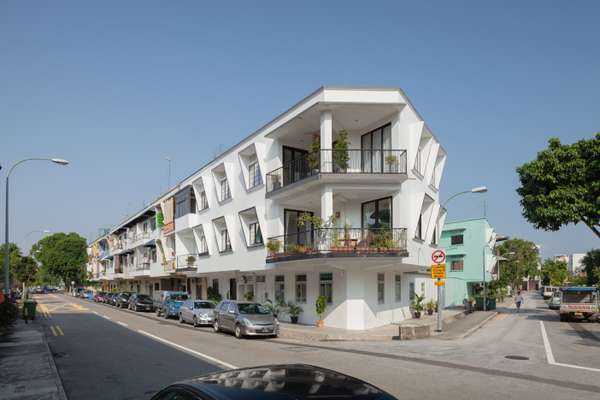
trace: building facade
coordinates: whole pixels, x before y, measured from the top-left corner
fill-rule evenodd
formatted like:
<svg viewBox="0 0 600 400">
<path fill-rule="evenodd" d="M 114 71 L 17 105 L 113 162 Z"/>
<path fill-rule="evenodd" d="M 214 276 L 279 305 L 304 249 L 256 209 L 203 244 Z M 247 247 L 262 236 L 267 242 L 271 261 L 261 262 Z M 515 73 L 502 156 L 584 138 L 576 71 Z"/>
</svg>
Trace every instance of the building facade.
<svg viewBox="0 0 600 400">
<path fill-rule="evenodd" d="M 303 307 L 300 323 L 313 324 L 317 318 L 314 305 L 319 294 L 328 297 L 325 325 L 349 329 L 367 329 L 411 317 L 409 306 L 416 292 L 435 299 L 435 290 L 428 271 L 431 251 L 436 248 L 446 211 L 440 206 L 438 190 L 446 159 L 445 151 L 401 90 L 385 88 L 322 87 L 311 94 L 176 185 L 150 205 L 89 244 L 89 274 L 106 289 L 118 288 L 149 293 L 159 290 L 184 290 L 197 298 L 207 298 L 209 287 L 224 298 L 297 303 Z"/>
<path fill-rule="evenodd" d="M 462 306 L 464 299 L 472 295 L 471 287 L 475 284 L 479 285 L 483 282 L 485 273 L 485 279 L 487 283 L 493 279 L 492 272 L 496 263 L 495 247 L 497 234 L 486 218 L 479 218 L 445 223 L 440 240 L 440 247 L 446 250 L 446 265 L 447 277 L 444 291 L 445 307 Z"/>
</svg>

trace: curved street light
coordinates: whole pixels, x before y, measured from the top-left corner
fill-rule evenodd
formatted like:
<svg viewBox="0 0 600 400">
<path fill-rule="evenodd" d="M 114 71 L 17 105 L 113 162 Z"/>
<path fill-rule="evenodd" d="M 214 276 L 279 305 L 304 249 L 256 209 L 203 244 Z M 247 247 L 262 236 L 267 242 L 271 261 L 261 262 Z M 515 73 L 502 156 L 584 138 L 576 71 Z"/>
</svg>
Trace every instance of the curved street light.
<svg viewBox="0 0 600 400">
<path fill-rule="evenodd" d="M 47 229 L 43 230 L 33 230 L 27 233 L 23 238 L 23 240 L 27 238 L 34 233 L 38 233 L 45 234 L 51 233 L 51 231 Z"/>
<path fill-rule="evenodd" d="M 7 174 L 6 179 L 5 209 L 5 243 L 4 266 L 4 291 L 7 297 L 10 295 L 10 284 L 9 261 L 9 179 L 12 172 L 18 165 L 28 161 L 49 161 L 56 164 L 64 166 L 69 164 L 69 161 L 61 158 L 28 158 L 19 161 L 12 165 Z"/>
<path fill-rule="evenodd" d="M 488 191 L 488 188 L 485 186 L 480 186 L 476 187 L 473 187 L 472 189 L 456 193 L 450 197 L 444 202 L 442 206 L 445 207 L 448 202 L 454 198 L 460 195 L 471 193 L 484 193 Z"/>
</svg>

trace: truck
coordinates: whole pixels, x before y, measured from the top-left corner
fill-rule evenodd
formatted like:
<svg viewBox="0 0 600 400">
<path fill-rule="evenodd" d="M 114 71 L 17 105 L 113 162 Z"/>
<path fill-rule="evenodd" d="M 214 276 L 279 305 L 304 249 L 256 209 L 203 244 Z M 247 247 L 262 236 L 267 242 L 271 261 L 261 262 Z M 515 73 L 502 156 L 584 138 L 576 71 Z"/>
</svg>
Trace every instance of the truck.
<svg viewBox="0 0 600 400">
<path fill-rule="evenodd" d="M 184 301 L 188 299 L 188 293 L 181 291 L 172 291 L 167 290 L 163 291 L 155 291 L 153 294 L 153 303 L 157 316 L 162 316 L 166 319 L 178 316 L 180 308 Z"/>
<path fill-rule="evenodd" d="M 559 311 L 560 317 L 560 321 L 565 322 L 569 321 L 572 319 L 586 320 L 598 313 L 599 309 L 598 288 L 594 287 L 563 287 L 559 289 L 561 294 L 560 303 L 560 307 Z"/>
<path fill-rule="evenodd" d="M 550 299 L 553 295 L 559 288 L 551 286 L 543 286 L 541 292 L 542 295 L 545 300 Z"/>
</svg>

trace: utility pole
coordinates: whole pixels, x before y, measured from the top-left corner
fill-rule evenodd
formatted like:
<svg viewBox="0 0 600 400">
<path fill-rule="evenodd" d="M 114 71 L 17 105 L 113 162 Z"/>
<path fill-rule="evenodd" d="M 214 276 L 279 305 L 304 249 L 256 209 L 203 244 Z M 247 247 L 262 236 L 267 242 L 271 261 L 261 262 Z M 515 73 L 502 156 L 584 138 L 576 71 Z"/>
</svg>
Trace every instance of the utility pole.
<svg viewBox="0 0 600 400">
<path fill-rule="evenodd" d="M 170 189 L 171 185 L 172 164 L 172 158 L 168 156 L 164 158 L 167 160 L 168 164 L 168 180 L 167 191 Z"/>
</svg>

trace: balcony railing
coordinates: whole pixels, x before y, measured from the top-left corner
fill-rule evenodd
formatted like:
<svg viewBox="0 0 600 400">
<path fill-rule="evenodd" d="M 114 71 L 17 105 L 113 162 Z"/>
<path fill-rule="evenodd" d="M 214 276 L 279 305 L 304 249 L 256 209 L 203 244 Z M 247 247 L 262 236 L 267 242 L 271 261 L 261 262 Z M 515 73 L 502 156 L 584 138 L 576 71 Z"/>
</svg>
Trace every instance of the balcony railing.
<svg viewBox="0 0 600 400">
<path fill-rule="evenodd" d="M 143 271 L 150 270 L 151 261 L 146 259 L 136 263 L 135 268 L 136 271 Z"/>
<path fill-rule="evenodd" d="M 198 265 L 198 260 L 201 254 L 197 253 L 192 253 L 194 254 L 189 254 L 181 255 L 177 256 L 176 261 L 176 269 L 196 269 Z"/>
<path fill-rule="evenodd" d="M 315 175 L 327 173 L 338 174 L 407 174 L 407 159 L 405 150 L 385 149 L 351 149 L 344 151 L 340 151 L 329 149 L 322 149 L 316 157 L 310 154 L 287 162 L 281 167 L 266 174 L 268 193 Z"/>
<path fill-rule="evenodd" d="M 309 258 L 328 256 L 359 256 L 380 255 L 407 256 L 406 228 L 323 228 L 269 238 L 267 243 L 268 253 L 267 261 L 276 261 L 288 259 Z"/>
</svg>

